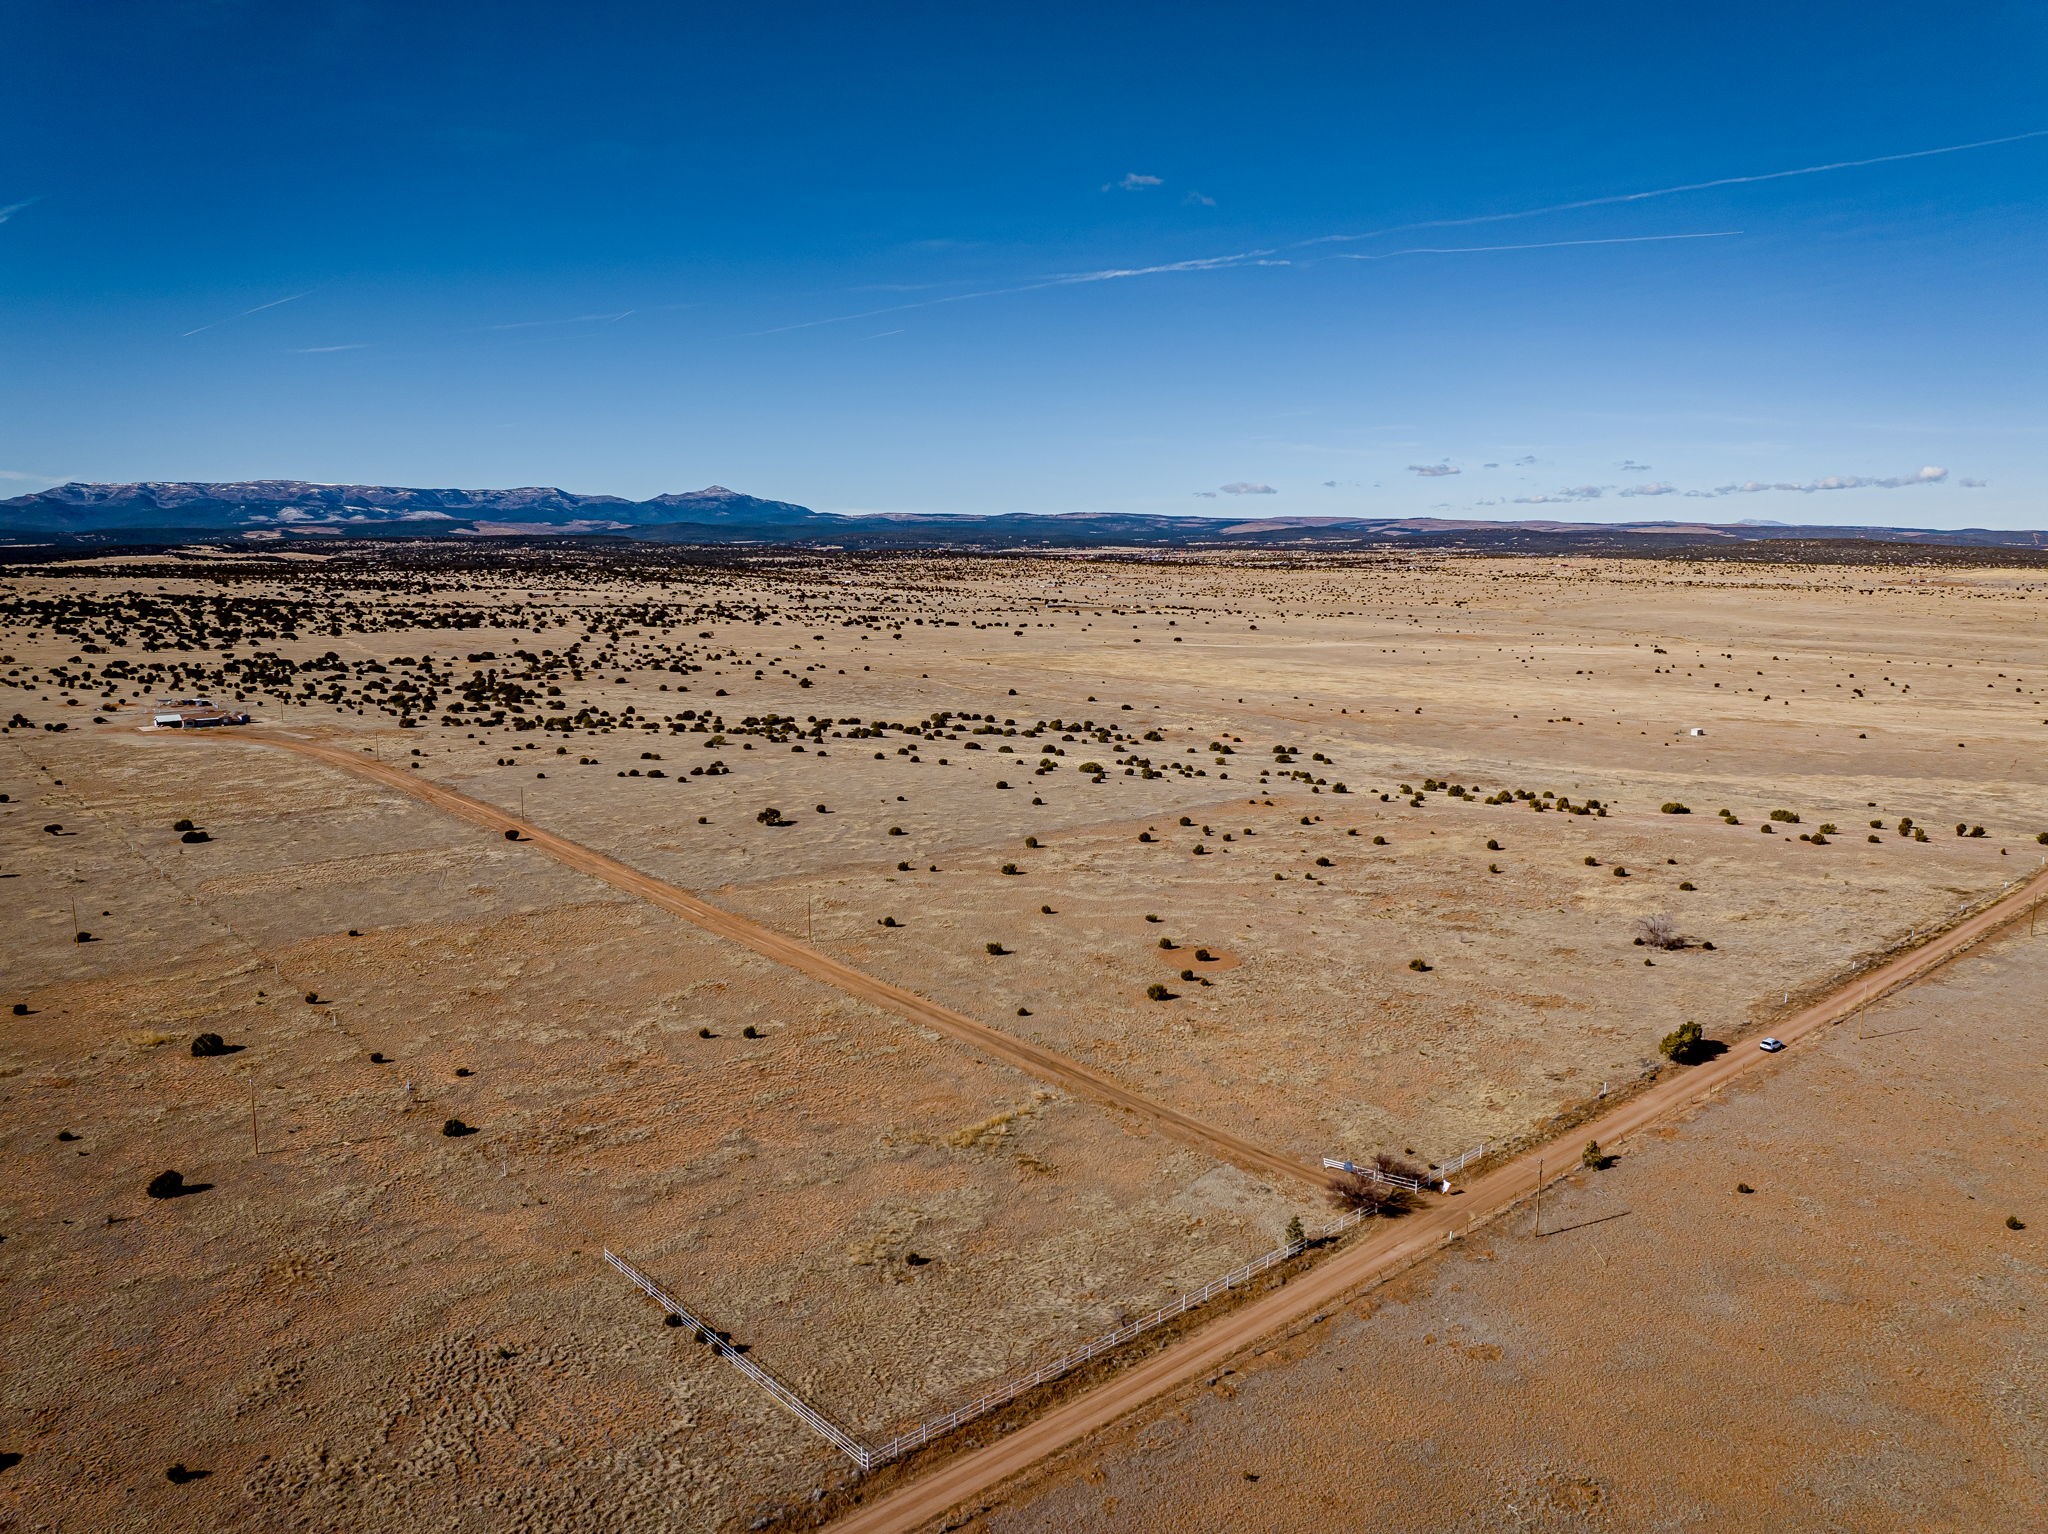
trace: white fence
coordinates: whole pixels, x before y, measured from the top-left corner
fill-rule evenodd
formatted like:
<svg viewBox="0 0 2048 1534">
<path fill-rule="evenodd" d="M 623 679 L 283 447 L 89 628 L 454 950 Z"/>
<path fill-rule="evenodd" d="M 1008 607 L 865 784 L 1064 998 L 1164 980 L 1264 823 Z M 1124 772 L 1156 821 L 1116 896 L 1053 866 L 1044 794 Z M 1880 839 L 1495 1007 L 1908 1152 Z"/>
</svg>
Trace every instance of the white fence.
<svg viewBox="0 0 2048 1534">
<path fill-rule="evenodd" d="M 921 1423 L 879 1446 L 874 1452 L 874 1463 L 880 1464 L 905 1454 L 1045 1383 L 1049 1383 L 1089 1361 L 1206 1302 L 1307 1249 L 1312 1239 L 1305 1237 L 1269 1251 L 1196 1290 L 1187 1293 L 1147 1315 L 1121 1325 L 1061 1357 L 1002 1383 L 954 1410 Z M 1343 1216 L 1313 1239 L 1327 1239 L 1366 1218 L 1371 1211 L 1354 1211 Z"/>
<path fill-rule="evenodd" d="M 1441 1176 L 1447 1178 L 1483 1156 L 1489 1148 L 1489 1141 L 1480 1143 L 1438 1165 L 1436 1169 Z"/>
<path fill-rule="evenodd" d="M 921 1422 L 870 1450 L 801 1400 L 775 1378 L 718 1337 L 717 1333 L 625 1260 L 605 1249 L 603 1258 L 688 1327 L 709 1338 L 725 1358 L 866 1472 L 907 1454 L 1114 1349 L 1244 1283 L 1251 1278 L 1352 1227 L 1371 1215 L 1370 1209 L 1347 1212 L 1315 1235 L 1279 1246 L 1146 1315 L 1116 1327 L 1064 1355 L 996 1385 L 960 1407 Z"/>
<path fill-rule="evenodd" d="M 708 1339 L 721 1355 L 799 1418 L 866 1470 L 872 1467 L 869 1453 L 856 1440 L 818 1413 L 775 1378 L 721 1338 L 716 1331 L 625 1260 L 605 1248 L 603 1258 L 684 1325 L 694 1328 L 699 1337 Z"/>
<path fill-rule="evenodd" d="M 1376 1182 L 1417 1192 L 1435 1190 L 1448 1191 L 1448 1184 L 1384 1171 L 1372 1164 L 1359 1165 L 1346 1160 L 1325 1157 L 1322 1162 L 1325 1169 L 1342 1171 L 1370 1179 Z"/>
</svg>

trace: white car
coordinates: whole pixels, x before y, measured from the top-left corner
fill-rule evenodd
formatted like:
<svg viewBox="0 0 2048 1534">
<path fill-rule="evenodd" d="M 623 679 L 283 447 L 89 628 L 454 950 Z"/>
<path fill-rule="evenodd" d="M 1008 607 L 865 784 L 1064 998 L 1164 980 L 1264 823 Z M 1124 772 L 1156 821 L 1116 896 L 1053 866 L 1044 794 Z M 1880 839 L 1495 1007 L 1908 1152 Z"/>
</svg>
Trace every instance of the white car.
<svg viewBox="0 0 2048 1534">
<path fill-rule="evenodd" d="M 1774 1037 L 1766 1037 L 1760 1041 L 1759 1048 L 1765 1052 L 1772 1053 L 1781 1051 L 1786 1047 L 1784 1042 Z"/>
</svg>

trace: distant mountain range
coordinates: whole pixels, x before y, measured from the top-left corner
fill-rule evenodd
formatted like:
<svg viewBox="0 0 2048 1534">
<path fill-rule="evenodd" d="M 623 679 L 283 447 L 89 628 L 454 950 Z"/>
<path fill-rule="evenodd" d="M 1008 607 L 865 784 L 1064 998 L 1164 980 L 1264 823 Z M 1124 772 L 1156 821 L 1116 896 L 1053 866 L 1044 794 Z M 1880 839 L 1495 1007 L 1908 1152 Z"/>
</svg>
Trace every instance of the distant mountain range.
<svg viewBox="0 0 2048 1534">
<path fill-rule="evenodd" d="M 0 532 L 76 532 L 171 528 L 226 533 L 261 531 L 439 533 L 453 531 L 621 530 L 679 522 L 784 526 L 818 517 L 806 507 L 749 496 L 717 486 L 635 502 L 614 496 L 577 494 L 549 486 L 480 491 L 262 480 L 247 482 L 70 483 L 0 502 Z"/>
<path fill-rule="evenodd" d="M 715 486 L 638 501 L 538 487 L 491 490 L 436 489 L 263 480 L 247 482 L 70 483 L 0 502 L 0 538 L 12 544 L 126 544 L 380 536 L 609 536 L 674 543 L 760 543 L 869 548 L 909 547 L 1278 546 L 1348 547 L 1419 543 L 1502 548 L 1837 539 L 1990 547 L 2048 548 L 2043 532 L 1674 522 L 1592 523 L 1338 516 L 1231 518 L 1135 514 L 837 515 Z"/>
</svg>

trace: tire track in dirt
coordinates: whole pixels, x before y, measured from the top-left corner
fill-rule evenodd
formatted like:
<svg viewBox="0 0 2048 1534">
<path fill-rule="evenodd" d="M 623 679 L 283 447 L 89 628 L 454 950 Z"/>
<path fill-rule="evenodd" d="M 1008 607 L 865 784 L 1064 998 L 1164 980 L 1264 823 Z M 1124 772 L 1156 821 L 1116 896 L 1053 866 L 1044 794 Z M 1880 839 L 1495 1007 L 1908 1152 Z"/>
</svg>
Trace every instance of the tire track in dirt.
<svg viewBox="0 0 2048 1534">
<path fill-rule="evenodd" d="M 1590 1139 L 1610 1147 L 1710 1097 L 1740 1076 L 1765 1070 L 1778 1058 L 1749 1045 L 1665 1077 L 1629 1099 L 1494 1168 L 1469 1185 L 1457 1201 L 1438 1201 L 1396 1222 L 1104 1383 L 1051 1409 L 997 1441 L 940 1461 L 931 1469 L 830 1524 L 828 1534 L 904 1534 L 933 1525 L 955 1528 L 997 1502 L 1002 1484 L 1039 1462 L 1174 1390 L 1198 1381 L 1261 1340 L 1342 1302 L 1356 1291 L 1431 1255 L 1450 1239 L 1524 1202 L 1543 1182 L 1557 1181 L 1578 1167 L 1578 1148 Z M 2048 868 L 2044 868 L 1947 932 L 1852 979 L 1775 1027 L 1775 1036 L 1791 1045 L 1849 1017 L 1887 994 L 1926 977 L 2048 899 Z"/>
<path fill-rule="evenodd" d="M 991 1027 L 901 987 L 873 977 L 806 944 L 718 906 L 586 846 L 415 773 L 387 765 L 361 751 L 277 734 L 245 731 L 225 739 L 282 750 L 326 764 L 400 792 L 458 818 L 497 832 L 518 831 L 521 842 L 565 865 L 878 1008 L 895 1013 L 1093 1103 L 1131 1115 L 1188 1144 L 1263 1177 L 1325 1189 L 1329 1180 L 1324 1172 L 1148 1098 L 1064 1056 Z"/>
</svg>

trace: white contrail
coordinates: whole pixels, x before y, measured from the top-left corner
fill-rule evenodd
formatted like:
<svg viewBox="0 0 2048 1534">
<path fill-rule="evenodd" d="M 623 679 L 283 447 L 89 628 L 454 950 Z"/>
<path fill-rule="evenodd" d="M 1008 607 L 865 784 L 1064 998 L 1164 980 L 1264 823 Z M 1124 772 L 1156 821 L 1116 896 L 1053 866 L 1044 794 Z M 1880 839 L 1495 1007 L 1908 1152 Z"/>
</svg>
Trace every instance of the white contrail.
<svg viewBox="0 0 2048 1534">
<path fill-rule="evenodd" d="M 42 200 L 40 197 L 33 197 L 26 200 L 9 205 L 0 208 L 0 223 L 6 222 L 16 213 L 25 209 Z"/>
<path fill-rule="evenodd" d="M 1325 259 L 1340 259 L 1358 261 L 1377 261 L 1412 255 L 1438 255 L 1536 250 L 1577 246 L 1605 245 L 1732 237 L 1745 233 L 1737 230 L 1622 237 L 1596 238 L 1471 247 L 1417 247 L 1377 253 L 1336 253 Z"/>
<path fill-rule="evenodd" d="M 612 324 L 629 317 L 637 311 L 631 309 L 622 312 L 587 314 L 563 318 L 500 323 L 479 327 L 484 330 L 498 331 L 577 324 Z"/>
<path fill-rule="evenodd" d="M 315 290 L 306 291 L 255 306 L 223 320 L 209 323 L 180 334 L 182 339 L 216 327 L 221 324 L 301 299 Z"/>
<path fill-rule="evenodd" d="M 1032 292 L 1061 287 L 1181 272 L 1220 270 L 1249 265 L 1286 265 L 1290 262 L 1271 259 L 1276 252 L 1261 250 L 1224 256 L 1201 258 L 1137 268 L 1115 268 L 1081 273 L 1061 274 L 1024 284 L 1004 288 L 971 292 L 795 323 L 742 334 L 741 338 L 759 337 L 967 301 Z"/>
<path fill-rule="evenodd" d="M 1359 233 L 1329 235 L 1298 243 L 1305 245 L 1366 240 L 1400 232 L 1474 225 L 1612 205 L 1736 185 L 1743 185 L 1963 152 L 2048 137 L 2048 128 L 1985 140 L 1860 159 L 1828 163 L 1764 173 L 1724 177 L 1706 181 L 1586 199 L 1509 212 L 1407 223 Z"/>
<path fill-rule="evenodd" d="M 1465 227 L 1633 202 L 1728 186 L 1749 184 L 1963 152 L 2048 137 L 2048 128 L 1966 143 L 1631 192 L 1499 213 L 1406 223 L 1358 233 L 1327 235 L 1297 242 L 1286 249 L 1303 249 L 1323 244 L 1354 242 L 1425 229 Z M 748 337 L 766 336 L 942 305 L 1043 290 L 1055 287 L 1169 273 L 1228 269 L 1248 265 L 1292 265 L 1271 249 L 1143 267 L 1065 275 L 1010 287 L 976 291 L 742 333 Z M 1741 231 L 1720 231 L 1701 234 L 1532 243 L 1527 245 L 1463 248 L 1418 248 L 1350 259 L 1384 259 L 1396 255 L 1448 254 L 1679 239 L 1729 237 Z"/>
</svg>

